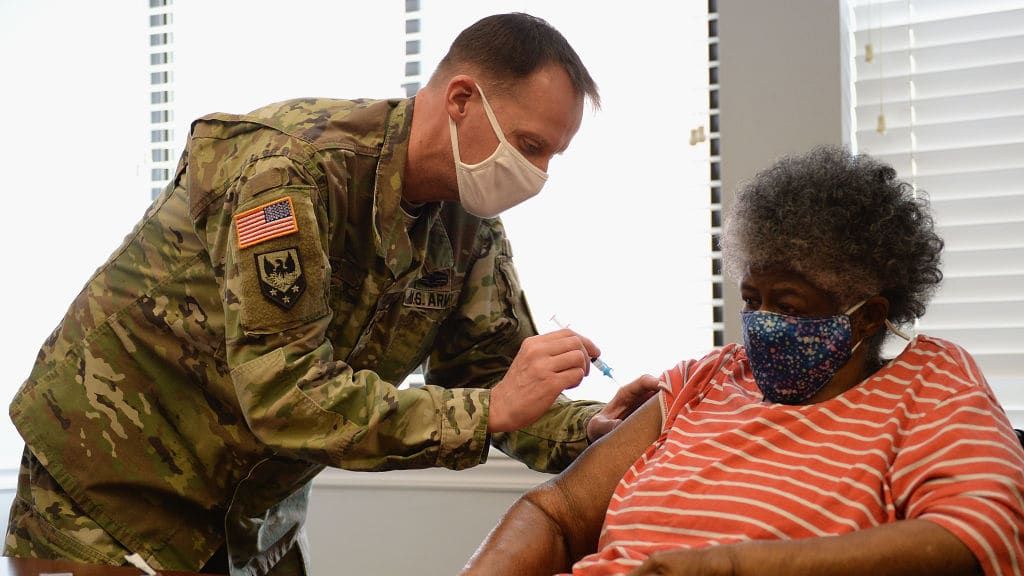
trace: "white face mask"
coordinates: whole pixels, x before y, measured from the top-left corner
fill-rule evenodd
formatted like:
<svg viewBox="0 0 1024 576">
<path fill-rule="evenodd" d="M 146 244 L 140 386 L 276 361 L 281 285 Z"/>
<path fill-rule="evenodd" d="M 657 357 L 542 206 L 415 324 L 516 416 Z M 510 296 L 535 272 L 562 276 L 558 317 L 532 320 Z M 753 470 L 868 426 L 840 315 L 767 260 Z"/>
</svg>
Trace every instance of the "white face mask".
<svg viewBox="0 0 1024 576">
<path fill-rule="evenodd" d="M 482 218 L 494 218 L 503 211 L 538 194 L 548 177 L 546 173 L 534 165 L 507 141 L 482 90 L 477 86 L 488 118 L 499 142 L 497 147 L 490 157 L 476 164 L 470 165 L 462 163 L 460 158 L 457 129 L 454 120 L 449 116 L 450 132 L 461 205 L 469 213 Z"/>
</svg>

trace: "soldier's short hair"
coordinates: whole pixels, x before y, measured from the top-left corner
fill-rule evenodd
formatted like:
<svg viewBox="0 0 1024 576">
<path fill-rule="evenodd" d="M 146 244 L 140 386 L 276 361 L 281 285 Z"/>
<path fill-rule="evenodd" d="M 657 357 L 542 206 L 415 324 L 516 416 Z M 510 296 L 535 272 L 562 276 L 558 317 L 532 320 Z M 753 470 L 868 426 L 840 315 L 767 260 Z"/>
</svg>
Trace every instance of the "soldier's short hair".
<svg viewBox="0 0 1024 576">
<path fill-rule="evenodd" d="M 509 90 L 515 81 L 528 76 L 541 67 L 554 63 L 560 65 L 567 73 L 577 93 L 588 98 L 595 109 L 600 107 L 600 98 L 597 85 L 575 51 L 561 33 L 543 19 L 525 13 L 510 13 L 488 16 L 471 25 L 459 34 L 438 66 L 432 78 L 446 79 L 470 67 L 478 69 L 501 90 Z"/>
</svg>

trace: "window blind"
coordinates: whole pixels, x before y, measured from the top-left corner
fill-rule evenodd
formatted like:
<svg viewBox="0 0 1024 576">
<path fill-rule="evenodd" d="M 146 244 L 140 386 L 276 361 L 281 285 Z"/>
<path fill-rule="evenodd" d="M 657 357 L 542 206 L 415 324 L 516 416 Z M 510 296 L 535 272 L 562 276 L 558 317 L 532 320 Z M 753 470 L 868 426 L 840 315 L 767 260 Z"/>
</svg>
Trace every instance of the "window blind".
<svg viewBox="0 0 1024 576">
<path fill-rule="evenodd" d="M 857 150 L 891 163 L 901 175 L 930 196 L 938 230 L 946 243 L 943 269 L 945 278 L 917 331 L 957 342 L 975 357 L 1015 423 L 1024 423 L 1024 0 L 853 0 L 852 5 L 856 54 L 853 87 L 853 141 Z"/>
</svg>

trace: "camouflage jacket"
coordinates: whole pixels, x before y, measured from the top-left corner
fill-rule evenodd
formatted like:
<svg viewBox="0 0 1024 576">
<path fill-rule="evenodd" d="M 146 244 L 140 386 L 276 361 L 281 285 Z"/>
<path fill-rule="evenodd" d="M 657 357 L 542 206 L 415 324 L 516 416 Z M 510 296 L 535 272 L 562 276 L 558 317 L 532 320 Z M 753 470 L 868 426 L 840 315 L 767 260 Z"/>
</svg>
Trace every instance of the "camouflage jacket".
<svg viewBox="0 0 1024 576">
<path fill-rule="evenodd" d="M 92 277 L 41 351 L 30 377 L 11 404 L 11 416 L 32 451 L 69 494 L 107 531 L 159 569 L 197 569 L 226 540 L 234 574 L 263 574 L 301 540 L 309 481 L 325 466 L 368 471 L 441 466 L 459 470 L 485 461 L 489 441 L 537 470 L 560 471 L 586 446 L 586 423 L 600 405 L 561 398 L 536 424 L 517 433 L 488 437 L 488 388 L 502 377 L 523 340 L 535 332 L 500 221 L 475 219 L 453 203 L 426 204 L 415 218 L 400 205 L 413 101 L 296 100 L 269 106 L 244 116 L 214 114 L 196 121 L 174 179 L 111 258 Z M 400 390 L 394 385 L 423 364 L 427 386 Z"/>
</svg>

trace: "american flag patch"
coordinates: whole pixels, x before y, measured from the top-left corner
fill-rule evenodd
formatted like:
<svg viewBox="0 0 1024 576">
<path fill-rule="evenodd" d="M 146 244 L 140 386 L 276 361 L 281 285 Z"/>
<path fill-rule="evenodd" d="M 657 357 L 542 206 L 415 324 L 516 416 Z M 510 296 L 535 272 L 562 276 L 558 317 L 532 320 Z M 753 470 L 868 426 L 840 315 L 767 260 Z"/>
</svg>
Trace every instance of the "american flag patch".
<svg viewBox="0 0 1024 576">
<path fill-rule="evenodd" d="M 246 211 L 235 216 L 235 221 L 239 250 L 271 239 L 287 235 L 298 231 L 297 221 L 294 214 L 291 197 L 285 197 Z"/>
</svg>

